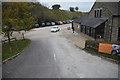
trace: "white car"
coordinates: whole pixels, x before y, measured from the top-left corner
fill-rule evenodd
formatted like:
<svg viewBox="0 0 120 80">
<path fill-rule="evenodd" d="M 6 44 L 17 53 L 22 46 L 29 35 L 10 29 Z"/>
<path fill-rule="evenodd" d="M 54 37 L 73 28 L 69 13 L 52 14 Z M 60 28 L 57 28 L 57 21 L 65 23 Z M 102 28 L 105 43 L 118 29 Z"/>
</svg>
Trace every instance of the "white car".
<svg viewBox="0 0 120 80">
<path fill-rule="evenodd" d="M 51 25 L 54 26 L 55 24 L 55 22 L 51 22 Z"/>
<path fill-rule="evenodd" d="M 59 21 L 60 25 L 62 25 L 64 23 L 61 21 Z"/>
<path fill-rule="evenodd" d="M 51 29 L 51 32 L 56 32 L 60 30 L 61 29 L 57 26 L 53 26 Z"/>
</svg>

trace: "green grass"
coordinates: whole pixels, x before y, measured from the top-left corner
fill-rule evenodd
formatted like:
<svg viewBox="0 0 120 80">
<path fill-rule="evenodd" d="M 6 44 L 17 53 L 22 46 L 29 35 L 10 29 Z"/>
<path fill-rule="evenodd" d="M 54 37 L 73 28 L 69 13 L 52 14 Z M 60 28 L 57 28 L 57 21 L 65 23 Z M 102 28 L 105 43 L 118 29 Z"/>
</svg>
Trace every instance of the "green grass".
<svg viewBox="0 0 120 80">
<path fill-rule="evenodd" d="M 57 10 L 51 10 L 46 8 L 41 5 L 42 6 L 38 6 L 32 9 L 32 15 L 38 17 L 40 22 L 45 22 L 49 21 L 47 22 L 55 21 L 59 21 L 70 20 L 74 18 L 78 18 L 87 14 L 89 13 L 85 12 L 87 13 L 83 12 L 73 12 L 65 10 L 59 10 L 61 9 Z"/>
<path fill-rule="evenodd" d="M 11 41 L 11 51 L 13 52 L 10 52 L 9 45 L 8 43 L 3 44 L 2 47 L 2 60 L 4 60 L 8 58 L 13 56 L 14 55 L 24 50 L 24 48 L 25 48 L 30 44 L 31 40 L 27 39 L 21 39 L 23 40 Z M 18 48 L 18 49 L 15 48 L 19 47 Z"/>
<path fill-rule="evenodd" d="M 56 16 L 58 20 L 68 20 L 74 18 L 78 18 L 84 15 L 83 14 L 82 12 L 72 12 L 64 10 L 51 10 L 52 13 Z"/>
<path fill-rule="evenodd" d="M 93 50 L 95 49 L 89 48 L 85 48 L 82 50 L 84 50 L 94 55 L 102 56 L 105 57 L 110 58 L 115 60 L 120 61 L 120 56 L 107 54 L 101 53 L 100 52 Z"/>
</svg>

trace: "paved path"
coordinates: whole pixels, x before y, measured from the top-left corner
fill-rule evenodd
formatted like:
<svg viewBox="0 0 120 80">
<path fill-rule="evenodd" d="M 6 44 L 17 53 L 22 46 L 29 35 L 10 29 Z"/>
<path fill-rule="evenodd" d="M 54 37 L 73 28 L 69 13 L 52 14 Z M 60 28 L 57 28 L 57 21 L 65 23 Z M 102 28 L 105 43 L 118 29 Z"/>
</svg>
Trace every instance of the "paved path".
<svg viewBox="0 0 120 80">
<path fill-rule="evenodd" d="M 74 42 L 73 42 L 70 37 L 73 35 L 69 35 L 70 34 L 72 34 L 72 31 L 68 31 L 68 35 L 67 37 L 67 29 L 65 32 L 66 26 L 70 26 L 68 25 L 63 25 L 65 26 L 61 26 L 61 31 L 56 33 L 51 33 L 50 31 L 50 27 L 42 28 L 38 28 L 31 31 L 25 35 L 26 37 L 31 39 L 32 41 L 31 46 L 23 53 L 20 56 L 13 60 L 3 65 L 3 77 L 6 78 L 117 78 L 118 76 L 118 65 L 114 63 L 109 62 L 102 59 L 100 57 L 94 56 L 76 47 Z"/>
</svg>

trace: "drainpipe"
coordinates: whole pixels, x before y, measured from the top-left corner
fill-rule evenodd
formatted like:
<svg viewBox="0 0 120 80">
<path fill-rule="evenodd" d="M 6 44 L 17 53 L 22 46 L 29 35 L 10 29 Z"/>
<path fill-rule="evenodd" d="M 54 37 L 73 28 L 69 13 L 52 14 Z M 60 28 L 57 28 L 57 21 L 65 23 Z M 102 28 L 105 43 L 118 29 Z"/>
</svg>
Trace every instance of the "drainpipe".
<svg viewBox="0 0 120 80">
<path fill-rule="evenodd" d="M 94 33 L 95 35 L 94 36 L 96 41 L 96 28 L 94 28 Z"/>
<path fill-rule="evenodd" d="M 109 40 L 111 43 L 112 34 L 113 22 L 113 14 L 112 16 L 112 20 L 111 29 L 110 36 L 110 40 Z"/>
</svg>

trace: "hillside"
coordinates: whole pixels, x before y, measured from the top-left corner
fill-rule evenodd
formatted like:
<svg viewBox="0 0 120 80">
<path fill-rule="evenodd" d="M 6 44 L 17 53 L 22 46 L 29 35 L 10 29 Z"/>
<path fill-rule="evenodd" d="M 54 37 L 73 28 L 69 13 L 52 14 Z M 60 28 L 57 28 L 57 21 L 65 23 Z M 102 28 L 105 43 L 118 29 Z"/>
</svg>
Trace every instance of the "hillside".
<svg viewBox="0 0 120 80">
<path fill-rule="evenodd" d="M 32 13 L 32 15 L 37 17 L 38 18 L 38 22 L 42 22 L 51 21 L 56 21 L 63 20 L 61 21 L 66 20 L 70 20 L 71 19 L 80 17 L 86 14 L 87 13 L 77 12 L 72 12 L 64 10 L 51 10 L 47 8 L 46 7 L 41 5 L 40 3 L 39 5 L 37 5 L 33 8 Z"/>
<path fill-rule="evenodd" d="M 73 12 L 62 10 L 51 10 L 54 15 L 57 16 L 58 21 L 59 20 L 65 20 L 69 19 L 76 18 L 83 16 L 83 13 L 81 12 Z"/>
</svg>

